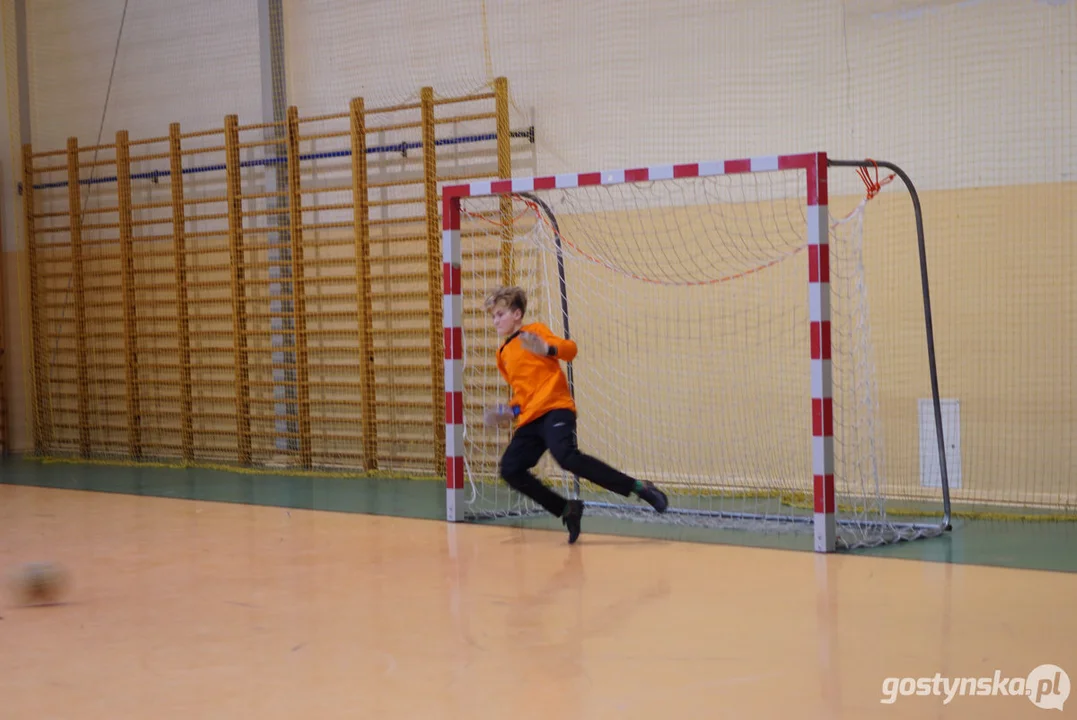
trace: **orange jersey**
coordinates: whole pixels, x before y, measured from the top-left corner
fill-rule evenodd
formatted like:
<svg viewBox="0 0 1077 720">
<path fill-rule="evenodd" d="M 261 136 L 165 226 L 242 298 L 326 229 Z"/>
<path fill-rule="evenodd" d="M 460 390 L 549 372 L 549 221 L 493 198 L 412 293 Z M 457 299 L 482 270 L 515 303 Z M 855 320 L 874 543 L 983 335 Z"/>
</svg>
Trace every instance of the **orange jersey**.
<svg viewBox="0 0 1077 720">
<path fill-rule="evenodd" d="M 554 409 L 568 409 L 575 412 L 576 408 L 565 374 L 560 365 L 560 360 L 570 362 L 577 354 L 576 342 L 555 336 L 543 323 L 531 323 L 521 327 L 519 332 L 510 337 L 497 351 L 497 368 L 512 390 L 512 403 L 516 417 L 517 425 L 523 425 Z M 550 345 L 557 348 L 557 356 L 539 356 L 524 348 L 518 336 L 520 332 L 529 332 L 541 338 Z"/>
</svg>

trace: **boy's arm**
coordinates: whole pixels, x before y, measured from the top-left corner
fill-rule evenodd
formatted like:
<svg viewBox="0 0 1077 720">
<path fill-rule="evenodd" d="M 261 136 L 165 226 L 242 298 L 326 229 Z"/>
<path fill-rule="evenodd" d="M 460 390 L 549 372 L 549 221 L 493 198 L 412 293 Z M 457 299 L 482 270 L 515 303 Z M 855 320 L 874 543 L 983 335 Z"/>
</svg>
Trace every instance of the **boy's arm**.
<svg viewBox="0 0 1077 720">
<path fill-rule="evenodd" d="M 577 344 L 573 340 L 562 338 L 554 334 L 544 325 L 538 322 L 534 326 L 534 334 L 546 345 L 545 349 L 539 344 L 533 348 L 525 345 L 530 351 L 550 355 L 548 349 L 553 347 L 552 356 L 569 363 L 576 357 L 578 350 Z"/>
<path fill-rule="evenodd" d="M 507 372 L 502 360 L 501 353 L 495 349 L 496 366 L 500 374 L 505 381 L 508 382 L 508 377 Z"/>
<path fill-rule="evenodd" d="M 484 411 L 484 424 L 489 427 L 507 427 L 511 426 L 514 414 L 509 405 L 503 402 L 497 402 L 495 405 L 486 407 Z M 503 379 L 508 383 L 508 377 L 502 359 L 500 352 L 495 351 L 496 355 L 496 366 Z"/>
</svg>

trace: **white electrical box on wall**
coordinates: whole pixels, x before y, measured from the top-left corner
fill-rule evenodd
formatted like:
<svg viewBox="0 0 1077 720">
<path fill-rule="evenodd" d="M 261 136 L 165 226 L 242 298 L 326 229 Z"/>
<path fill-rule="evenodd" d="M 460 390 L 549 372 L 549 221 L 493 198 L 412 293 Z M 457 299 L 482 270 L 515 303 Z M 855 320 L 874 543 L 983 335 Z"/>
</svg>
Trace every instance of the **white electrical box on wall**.
<svg viewBox="0 0 1077 720">
<path fill-rule="evenodd" d="M 933 403 L 932 399 L 919 399 L 920 483 L 922 487 L 941 487 L 942 479 Z M 960 409 L 959 401 L 955 399 L 940 399 L 940 406 L 944 439 L 947 474 L 950 490 L 962 488 Z"/>
</svg>

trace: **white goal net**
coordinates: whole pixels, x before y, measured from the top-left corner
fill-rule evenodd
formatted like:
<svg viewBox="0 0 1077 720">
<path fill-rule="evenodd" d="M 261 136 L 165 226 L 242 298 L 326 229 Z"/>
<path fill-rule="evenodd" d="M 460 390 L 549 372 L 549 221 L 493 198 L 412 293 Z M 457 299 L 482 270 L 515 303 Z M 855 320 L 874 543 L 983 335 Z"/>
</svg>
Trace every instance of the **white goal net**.
<svg viewBox="0 0 1077 720">
<path fill-rule="evenodd" d="M 635 477 L 654 481 L 670 495 L 670 511 L 660 516 L 633 497 L 626 499 L 565 473 L 547 453 L 533 472 L 567 496 L 585 499 L 588 515 L 777 532 L 811 531 L 814 505 L 806 182 L 802 169 L 597 185 L 461 198 L 459 243 L 462 284 L 464 515 L 472 520 L 542 512 L 499 478 L 498 463 L 513 431 L 483 426 L 483 409 L 508 400 L 511 392 L 494 365 L 499 339 L 481 304 L 485 296 L 500 285 L 519 285 L 529 294 L 525 322 L 539 322 L 579 343 L 579 355 L 567 370 L 577 405 L 579 448 Z M 938 533 L 938 520 L 892 517 L 887 505 L 896 499 L 940 515 L 939 489 L 910 494 L 907 482 L 890 488 L 887 475 L 886 413 L 881 409 L 869 283 L 864 271 L 863 203 L 846 218 L 830 218 L 830 297 L 834 418 L 834 467 L 838 547 L 856 547 Z M 917 276 L 908 278 L 911 299 L 918 297 Z M 927 375 L 927 363 L 907 369 Z"/>
</svg>

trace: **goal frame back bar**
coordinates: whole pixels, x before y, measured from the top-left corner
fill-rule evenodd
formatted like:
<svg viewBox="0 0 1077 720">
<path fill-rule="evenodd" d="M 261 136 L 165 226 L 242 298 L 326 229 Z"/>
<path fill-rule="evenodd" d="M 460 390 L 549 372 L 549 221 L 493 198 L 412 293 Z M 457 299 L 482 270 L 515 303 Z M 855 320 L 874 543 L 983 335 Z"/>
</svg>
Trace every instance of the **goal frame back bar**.
<svg viewBox="0 0 1077 720">
<path fill-rule="evenodd" d="M 690 163 L 477 182 L 443 187 L 442 212 L 444 367 L 446 420 L 446 515 L 448 522 L 464 521 L 465 489 L 463 310 L 462 277 L 461 202 L 464 198 L 501 196 L 538 191 L 724 175 L 804 170 L 807 226 L 810 345 L 804 352 L 810 354 L 814 551 L 833 552 L 837 549 L 837 530 L 835 513 L 833 391 L 831 340 L 828 186 L 828 160 L 826 152 L 809 153 Z"/>
</svg>

